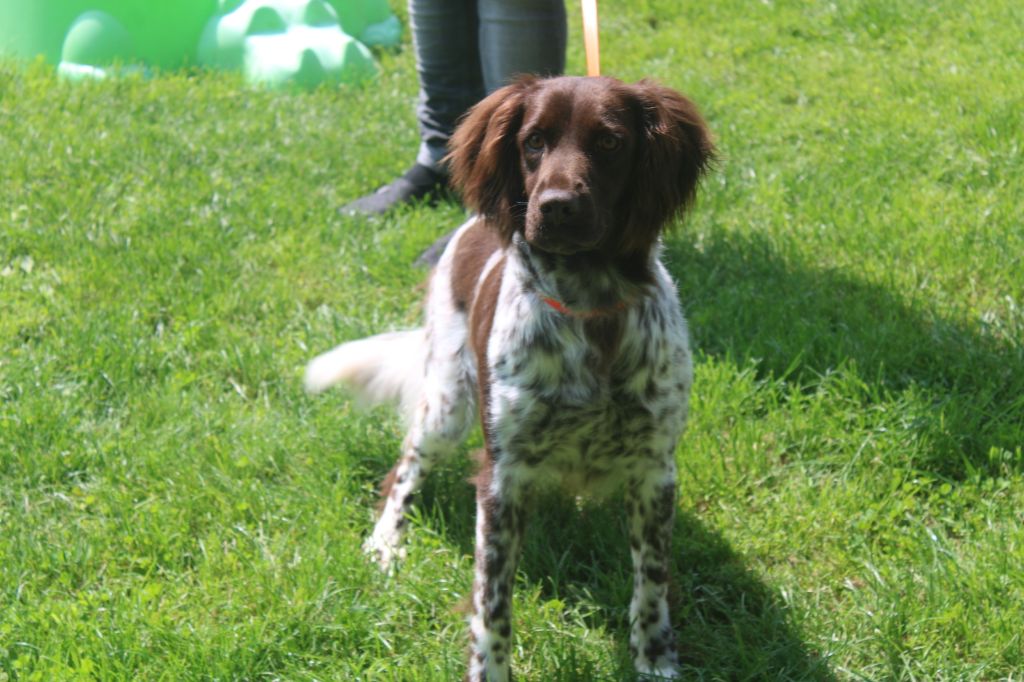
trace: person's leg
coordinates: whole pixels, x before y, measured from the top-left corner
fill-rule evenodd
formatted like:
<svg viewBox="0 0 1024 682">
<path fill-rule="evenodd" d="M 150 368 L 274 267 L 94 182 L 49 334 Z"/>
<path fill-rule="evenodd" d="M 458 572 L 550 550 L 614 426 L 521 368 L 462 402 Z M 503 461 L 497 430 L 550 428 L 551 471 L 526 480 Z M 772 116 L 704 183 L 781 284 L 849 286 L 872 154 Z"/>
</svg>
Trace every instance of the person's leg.
<svg viewBox="0 0 1024 682">
<path fill-rule="evenodd" d="M 517 75 L 528 74 L 543 76 L 559 75 L 564 71 L 567 34 L 565 6 L 563 0 L 478 0 L 480 61 L 485 89 L 489 93 L 508 83 Z"/>
<path fill-rule="evenodd" d="M 413 167 L 402 176 L 376 191 L 349 204 L 341 209 L 345 214 L 380 214 L 399 204 L 434 196 L 447 185 L 447 176 L 440 161 L 447 152 L 446 145 L 460 116 L 484 95 L 478 48 L 477 0 L 408 0 L 409 14 L 420 89 L 416 112 L 420 130 L 421 143 Z"/>
<path fill-rule="evenodd" d="M 419 98 L 416 112 L 421 132 L 421 144 L 416 162 L 435 169 L 440 169 L 440 161 L 447 152 L 446 146 L 458 120 L 469 108 L 485 95 L 477 41 L 478 23 L 476 0 L 409 0 L 410 24 L 413 36 L 420 87 Z"/>
</svg>

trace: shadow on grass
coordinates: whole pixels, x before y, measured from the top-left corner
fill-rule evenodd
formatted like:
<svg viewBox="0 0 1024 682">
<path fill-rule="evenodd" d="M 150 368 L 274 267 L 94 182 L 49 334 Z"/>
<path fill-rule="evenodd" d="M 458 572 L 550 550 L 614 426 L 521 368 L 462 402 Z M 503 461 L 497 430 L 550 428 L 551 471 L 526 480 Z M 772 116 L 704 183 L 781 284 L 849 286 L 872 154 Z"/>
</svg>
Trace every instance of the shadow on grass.
<svg viewBox="0 0 1024 682">
<path fill-rule="evenodd" d="M 782 600 L 750 571 L 726 540 L 689 513 L 680 513 L 675 524 L 670 610 L 678 639 L 683 680 L 747 680 L 770 679 L 831 681 L 835 679 L 824 660 L 810 649 L 790 622 Z M 588 627 L 607 630 L 618 642 L 618 667 L 615 680 L 632 680 L 634 675 L 628 650 L 629 628 L 628 606 L 633 580 L 623 502 L 618 500 L 578 507 L 574 500 L 554 494 L 532 507 L 519 570 L 527 582 L 538 585 L 544 599 L 557 599 L 579 608 Z M 425 486 L 421 503 L 428 525 L 439 531 L 464 554 L 473 554 L 474 492 L 465 481 L 470 467 L 461 465 L 439 471 Z M 551 680 L 597 680 L 585 659 L 580 662 L 574 669 L 552 672 Z"/>
<path fill-rule="evenodd" d="M 722 536 L 710 529 L 691 513 L 678 514 L 674 532 L 670 609 L 677 636 L 683 680 L 834 680 L 824 660 L 808 648 L 799 632 L 788 621 L 787 610 L 778 596 L 746 568 L 742 559 Z M 562 497 L 534 519 L 525 547 L 520 571 L 528 578 L 541 584 L 545 593 L 570 602 L 584 601 L 599 608 L 595 616 L 603 621 L 587 624 L 605 627 L 615 635 L 620 645 L 620 679 L 628 679 L 633 672 L 628 653 L 628 605 L 632 589 L 632 570 L 622 504 L 616 501 L 579 509 Z"/>
<path fill-rule="evenodd" d="M 1024 468 L 1019 449 L 1024 437 L 1024 313 L 1010 304 L 1004 313 L 973 325 L 955 320 L 955 311 L 940 311 L 932 300 L 915 300 L 913 295 L 854 279 L 848 275 L 784 257 L 762 237 L 735 234 L 716 236 L 698 247 L 684 236 L 667 243 L 665 261 L 679 285 L 697 350 L 742 364 L 755 361 L 761 375 L 780 377 L 810 389 L 819 383 L 822 376 L 839 368 L 852 369 L 865 385 L 864 404 L 897 398 L 901 392 L 910 391 L 926 404 L 910 425 L 928 444 L 926 456 L 908 465 L 957 480 L 974 475 L 996 475 L 1005 467 Z"/>
</svg>

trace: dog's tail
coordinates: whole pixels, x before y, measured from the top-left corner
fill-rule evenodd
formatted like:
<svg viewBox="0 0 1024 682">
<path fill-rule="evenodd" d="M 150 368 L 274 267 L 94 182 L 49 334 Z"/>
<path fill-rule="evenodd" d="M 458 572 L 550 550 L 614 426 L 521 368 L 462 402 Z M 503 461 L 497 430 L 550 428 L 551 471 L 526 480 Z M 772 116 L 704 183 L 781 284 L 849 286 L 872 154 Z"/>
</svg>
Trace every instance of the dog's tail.
<svg viewBox="0 0 1024 682">
<path fill-rule="evenodd" d="M 370 405 L 386 402 L 398 403 L 404 416 L 410 417 L 422 393 L 425 361 L 425 329 L 418 329 L 386 333 L 342 344 L 312 360 L 305 370 L 305 388 L 312 393 L 319 393 L 337 384 L 344 384 L 353 391 L 360 402 Z"/>
</svg>

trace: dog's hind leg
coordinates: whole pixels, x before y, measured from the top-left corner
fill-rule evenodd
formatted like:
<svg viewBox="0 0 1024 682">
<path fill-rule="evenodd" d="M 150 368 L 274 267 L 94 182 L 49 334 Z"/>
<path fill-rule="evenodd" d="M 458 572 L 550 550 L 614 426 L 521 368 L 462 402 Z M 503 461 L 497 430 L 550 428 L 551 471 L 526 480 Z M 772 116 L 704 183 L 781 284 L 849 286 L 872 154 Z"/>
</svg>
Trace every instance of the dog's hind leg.
<svg viewBox="0 0 1024 682">
<path fill-rule="evenodd" d="M 456 260 L 455 253 L 463 236 L 473 224 L 472 220 L 461 228 L 449 244 L 431 280 L 426 312 L 426 323 L 418 353 L 406 352 L 407 356 L 417 355 L 418 374 L 406 385 L 415 385 L 416 390 L 402 393 L 408 427 L 400 459 L 385 480 L 380 514 L 372 534 L 363 547 L 386 570 L 400 554 L 409 509 L 415 495 L 429 471 L 464 440 L 475 420 L 477 386 L 476 365 L 469 343 L 468 317 L 464 303 L 459 303 L 452 283 Z"/>
<path fill-rule="evenodd" d="M 409 417 L 409 427 L 402 445 L 401 457 L 386 478 L 382 487 L 382 502 L 378 519 L 371 535 L 364 544 L 364 549 L 385 570 L 390 569 L 395 559 L 402 555 L 402 542 L 408 521 L 407 514 L 427 474 L 441 460 L 455 450 L 468 434 L 475 415 L 475 386 L 472 367 L 468 358 L 463 335 L 458 325 L 446 327 L 442 339 L 428 326 L 426 341 L 428 347 L 421 394 Z"/>
</svg>

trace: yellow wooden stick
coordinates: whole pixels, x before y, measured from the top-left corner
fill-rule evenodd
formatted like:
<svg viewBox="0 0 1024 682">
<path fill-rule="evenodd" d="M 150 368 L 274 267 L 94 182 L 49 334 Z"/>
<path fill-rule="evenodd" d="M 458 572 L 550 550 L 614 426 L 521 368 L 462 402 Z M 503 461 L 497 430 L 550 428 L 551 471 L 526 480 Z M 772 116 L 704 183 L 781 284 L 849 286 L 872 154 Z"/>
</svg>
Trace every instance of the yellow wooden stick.
<svg viewBox="0 0 1024 682">
<path fill-rule="evenodd" d="M 597 0 L 581 0 L 585 48 L 588 76 L 600 76 L 599 42 Z"/>
</svg>

